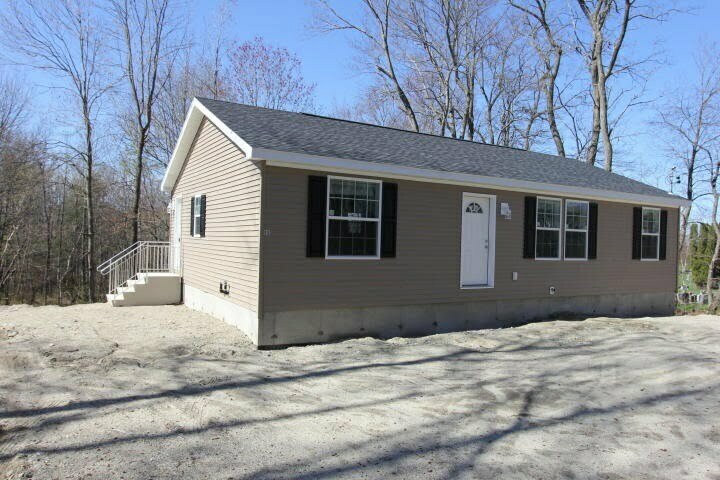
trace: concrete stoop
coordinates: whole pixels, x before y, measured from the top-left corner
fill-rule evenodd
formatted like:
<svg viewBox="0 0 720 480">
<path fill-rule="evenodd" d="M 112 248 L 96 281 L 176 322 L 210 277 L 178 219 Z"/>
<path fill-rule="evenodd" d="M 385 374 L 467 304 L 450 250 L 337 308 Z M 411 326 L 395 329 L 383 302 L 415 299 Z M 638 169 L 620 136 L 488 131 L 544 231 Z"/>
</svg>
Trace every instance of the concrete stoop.
<svg viewBox="0 0 720 480">
<path fill-rule="evenodd" d="M 180 275 L 171 273 L 139 273 L 136 280 L 129 280 L 126 287 L 119 287 L 117 294 L 107 294 L 107 301 L 114 307 L 127 306 L 148 306 L 178 304 L 181 300 L 181 279 Z"/>
</svg>

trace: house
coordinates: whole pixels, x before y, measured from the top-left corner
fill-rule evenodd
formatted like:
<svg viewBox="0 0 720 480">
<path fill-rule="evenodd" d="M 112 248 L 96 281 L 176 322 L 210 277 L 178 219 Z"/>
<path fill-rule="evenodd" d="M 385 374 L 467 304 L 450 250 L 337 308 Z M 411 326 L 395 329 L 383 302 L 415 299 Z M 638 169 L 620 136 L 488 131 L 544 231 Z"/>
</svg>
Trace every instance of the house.
<svg viewBox="0 0 720 480">
<path fill-rule="evenodd" d="M 161 187 L 171 195 L 171 268 L 182 277 L 182 301 L 191 308 L 210 313 L 240 328 L 259 346 L 311 343 L 358 336 L 392 337 L 515 325 L 557 314 L 592 315 L 672 314 L 675 305 L 679 208 L 687 202 L 649 185 L 571 159 L 307 114 L 286 112 L 200 98 L 194 99 Z"/>
</svg>

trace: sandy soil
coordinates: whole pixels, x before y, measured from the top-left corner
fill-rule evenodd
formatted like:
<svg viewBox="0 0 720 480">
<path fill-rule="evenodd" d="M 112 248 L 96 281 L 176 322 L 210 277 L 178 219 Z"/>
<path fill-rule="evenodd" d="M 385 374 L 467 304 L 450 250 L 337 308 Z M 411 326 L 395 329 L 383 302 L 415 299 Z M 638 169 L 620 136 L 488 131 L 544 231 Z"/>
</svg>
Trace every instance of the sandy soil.
<svg viewBox="0 0 720 480">
<path fill-rule="evenodd" d="M 71 307 L 8 307 L 0 309 L 0 478 L 203 478 L 555 478 L 701 478 L 720 479 L 720 318 L 708 316 L 625 320 L 603 318 L 576 322 L 556 321 L 510 329 L 439 335 L 417 339 L 355 340 L 335 344 L 257 352 L 240 332 L 221 322 L 181 306 L 116 308 L 100 304 Z"/>
</svg>

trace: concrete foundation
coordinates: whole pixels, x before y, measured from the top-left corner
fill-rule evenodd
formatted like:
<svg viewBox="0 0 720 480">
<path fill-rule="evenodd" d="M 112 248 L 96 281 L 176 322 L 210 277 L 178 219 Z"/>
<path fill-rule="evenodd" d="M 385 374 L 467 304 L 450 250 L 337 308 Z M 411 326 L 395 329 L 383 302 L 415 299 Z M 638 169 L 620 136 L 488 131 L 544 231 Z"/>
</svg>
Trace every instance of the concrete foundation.
<svg viewBox="0 0 720 480">
<path fill-rule="evenodd" d="M 260 347 L 327 342 L 348 338 L 370 336 L 381 338 L 388 338 L 400 336 L 418 336 L 456 331 L 517 326 L 525 323 L 557 317 L 570 318 L 597 316 L 634 316 L 671 315 L 675 308 L 675 293 L 643 293 L 637 294 L 562 297 L 450 304 L 435 304 L 412 306 L 374 307 L 342 309 L 285 311 L 264 314 L 259 325 L 259 335 L 255 341 Z"/>
<path fill-rule="evenodd" d="M 184 283 L 183 288 L 183 303 L 188 307 L 203 312 L 220 319 L 231 325 L 235 326 L 248 336 L 255 344 L 258 344 L 258 317 L 257 313 L 245 308 L 230 301 L 216 296 Z"/>
</svg>

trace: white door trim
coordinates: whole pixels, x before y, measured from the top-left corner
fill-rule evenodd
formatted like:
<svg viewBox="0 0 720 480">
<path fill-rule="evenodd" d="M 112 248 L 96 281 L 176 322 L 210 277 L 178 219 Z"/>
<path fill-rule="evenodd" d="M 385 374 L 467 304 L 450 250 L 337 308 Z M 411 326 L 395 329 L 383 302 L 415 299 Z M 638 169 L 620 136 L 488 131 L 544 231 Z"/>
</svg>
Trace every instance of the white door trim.
<svg viewBox="0 0 720 480">
<path fill-rule="evenodd" d="M 494 288 L 495 264 L 496 225 L 496 195 L 463 192 L 460 208 L 460 277 L 460 289 L 466 290 Z M 462 239 L 463 217 L 463 206 L 468 198 L 484 198 L 489 200 L 489 206 L 488 235 L 489 242 L 488 257 L 488 284 L 479 286 L 477 285 L 463 285 L 462 273 L 463 257 Z"/>
</svg>

